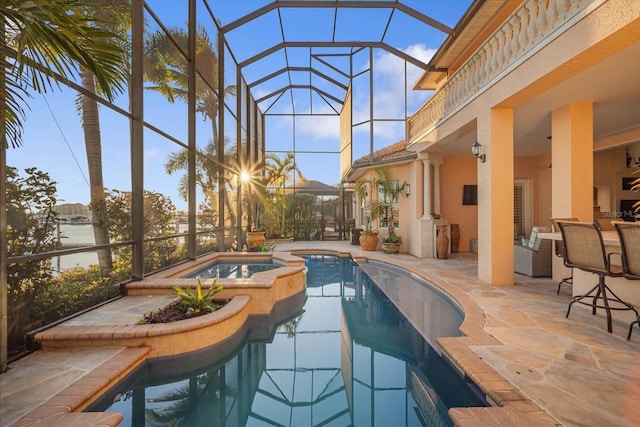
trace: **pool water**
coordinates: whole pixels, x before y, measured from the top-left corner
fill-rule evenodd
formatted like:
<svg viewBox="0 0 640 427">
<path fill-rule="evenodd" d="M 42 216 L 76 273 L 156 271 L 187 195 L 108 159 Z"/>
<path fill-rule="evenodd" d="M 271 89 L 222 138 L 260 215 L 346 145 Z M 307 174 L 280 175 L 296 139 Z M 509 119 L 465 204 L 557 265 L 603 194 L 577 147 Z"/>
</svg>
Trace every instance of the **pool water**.
<svg viewBox="0 0 640 427">
<path fill-rule="evenodd" d="M 178 375 L 158 367 L 149 368 L 147 362 L 87 410 L 119 412 L 125 416 L 120 426 L 182 425 L 187 426 L 253 426 L 263 425 L 296 426 L 328 425 L 343 426 L 449 426 L 453 424 L 446 414 L 450 407 L 486 406 L 484 399 L 412 326 L 367 274 L 351 261 L 329 256 L 313 256 L 307 260 L 309 282 L 303 312 L 296 313 L 286 322 L 278 326 L 270 342 L 252 340 L 251 335 L 236 349 L 226 354 L 211 350 L 210 363 L 198 368 L 187 362 L 182 363 L 184 372 Z M 378 274 L 386 269 L 377 264 Z M 400 274 L 399 270 L 389 270 L 390 274 Z M 454 313 L 459 311 L 449 303 Z"/>
<path fill-rule="evenodd" d="M 195 277 L 206 278 L 247 278 L 258 272 L 266 271 L 281 267 L 281 265 L 268 261 L 263 261 L 259 262 L 242 262 L 238 263 L 230 262 L 215 262 L 184 277 L 197 278 Z"/>
</svg>

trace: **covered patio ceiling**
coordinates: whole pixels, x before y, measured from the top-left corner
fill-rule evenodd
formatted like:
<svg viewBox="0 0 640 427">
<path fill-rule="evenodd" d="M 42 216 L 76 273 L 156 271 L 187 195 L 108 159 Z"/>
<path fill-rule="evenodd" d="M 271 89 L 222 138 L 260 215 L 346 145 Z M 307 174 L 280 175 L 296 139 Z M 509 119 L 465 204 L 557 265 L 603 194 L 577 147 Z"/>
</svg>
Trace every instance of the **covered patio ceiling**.
<svg viewBox="0 0 640 427">
<path fill-rule="evenodd" d="M 607 144 L 607 140 L 614 135 L 640 129 L 640 59 L 640 43 L 635 43 L 586 70 L 572 77 L 554 88 L 539 95 L 515 110 L 515 119 L 519 126 L 515 129 L 516 155 L 537 155 L 550 153 L 550 140 L 546 138 L 551 134 L 551 111 L 576 100 L 593 103 L 594 113 L 593 135 L 595 151 L 616 147 Z M 540 141 L 547 141 L 543 145 Z M 545 148 L 549 151 L 543 152 Z"/>
</svg>

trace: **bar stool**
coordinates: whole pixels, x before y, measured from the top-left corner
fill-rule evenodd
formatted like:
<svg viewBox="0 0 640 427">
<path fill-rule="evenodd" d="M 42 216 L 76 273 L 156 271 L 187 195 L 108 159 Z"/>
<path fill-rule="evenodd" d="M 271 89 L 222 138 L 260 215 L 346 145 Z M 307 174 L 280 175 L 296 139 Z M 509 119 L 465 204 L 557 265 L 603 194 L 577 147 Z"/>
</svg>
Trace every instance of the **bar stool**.
<svg viewBox="0 0 640 427">
<path fill-rule="evenodd" d="M 614 222 L 613 224 L 619 237 L 621 248 L 623 275 L 626 279 L 633 280 L 640 280 L 640 223 L 636 222 Z M 640 325 L 640 317 L 636 311 L 636 320 L 629 325 L 627 340 L 630 340 L 634 324 Z"/>
<path fill-rule="evenodd" d="M 560 221 L 570 221 L 575 222 L 579 221 L 578 218 L 551 218 L 552 227 L 552 231 L 556 232 L 560 231 L 557 222 Z M 555 255 L 559 257 L 564 259 L 564 244 L 562 240 L 555 240 L 554 245 Z M 571 268 L 570 272 L 570 276 L 564 278 L 558 283 L 557 294 L 559 294 L 562 285 L 565 284 L 572 286 L 573 282 L 573 271 Z"/>
<path fill-rule="evenodd" d="M 574 296 L 569 304 L 566 315 L 568 319 L 572 305 L 576 303 L 592 306 L 592 314 L 596 314 L 596 308 L 603 308 L 606 313 L 608 332 L 612 333 L 612 325 L 611 310 L 633 310 L 638 317 L 638 311 L 630 304 L 620 299 L 605 283 L 605 277 L 623 277 L 622 271 L 614 270 L 611 264 L 611 254 L 606 253 L 601 231 L 595 223 L 571 222 L 558 221 L 564 244 L 564 262 L 565 266 L 582 270 L 598 275 L 598 283 L 585 294 Z M 609 305 L 614 302 L 614 306 Z"/>
</svg>

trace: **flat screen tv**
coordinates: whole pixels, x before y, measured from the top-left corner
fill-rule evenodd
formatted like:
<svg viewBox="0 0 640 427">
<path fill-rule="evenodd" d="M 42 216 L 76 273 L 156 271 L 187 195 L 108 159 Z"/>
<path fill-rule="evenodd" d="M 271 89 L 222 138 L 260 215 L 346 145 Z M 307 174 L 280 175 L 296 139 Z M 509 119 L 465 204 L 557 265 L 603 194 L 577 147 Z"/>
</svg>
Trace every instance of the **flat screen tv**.
<svg viewBox="0 0 640 427">
<path fill-rule="evenodd" d="M 626 221 L 635 221 L 636 216 L 635 211 L 633 205 L 639 200 L 628 200 L 622 199 L 624 200 L 620 200 L 620 210 L 619 214 L 620 218 Z"/>
<path fill-rule="evenodd" d="M 477 205 L 477 185 L 464 185 L 463 188 L 463 197 L 462 204 L 465 205 Z"/>
</svg>

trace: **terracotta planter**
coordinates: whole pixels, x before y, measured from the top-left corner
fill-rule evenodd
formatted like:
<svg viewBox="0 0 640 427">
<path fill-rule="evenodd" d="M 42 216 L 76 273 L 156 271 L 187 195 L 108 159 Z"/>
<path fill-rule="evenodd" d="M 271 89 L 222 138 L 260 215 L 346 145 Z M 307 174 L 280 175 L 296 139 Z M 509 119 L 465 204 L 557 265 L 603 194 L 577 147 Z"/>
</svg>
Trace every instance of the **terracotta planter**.
<svg viewBox="0 0 640 427">
<path fill-rule="evenodd" d="M 247 237 L 246 242 L 248 247 L 256 247 L 262 244 L 266 244 L 266 239 L 264 231 L 248 231 L 247 233 Z"/>
<path fill-rule="evenodd" d="M 360 236 L 359 240 L 360 244 L 362 250 L 367 251 L 375 251 L 377 247 L 379 239 L 377 233 L 371 233 L 363 232 Z"/>
<path fill-rule="evenodd" d="M 384 252 L 390 254 L 398 254 L 401 244 L 399 243 L 383 243 L 382 246 Z"/>
<path fill-rule="evenodd" d="M 446 226 L 437 226 L 438 234 L 436 239 L 437 257 L 439 259 L 448 259 L 448 253 L 449 239 L 446 233 L 447 231 Z"/>
</svg>

